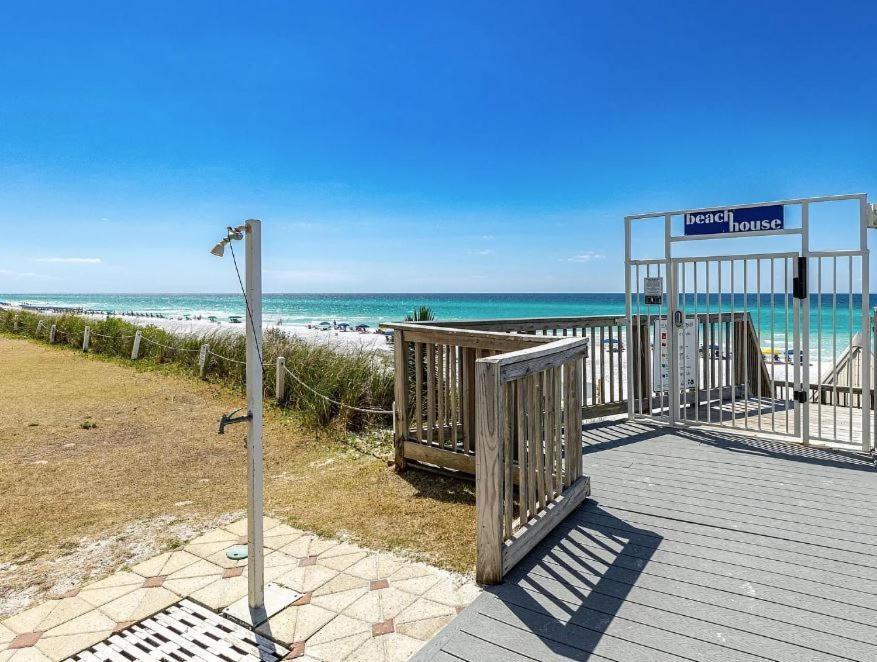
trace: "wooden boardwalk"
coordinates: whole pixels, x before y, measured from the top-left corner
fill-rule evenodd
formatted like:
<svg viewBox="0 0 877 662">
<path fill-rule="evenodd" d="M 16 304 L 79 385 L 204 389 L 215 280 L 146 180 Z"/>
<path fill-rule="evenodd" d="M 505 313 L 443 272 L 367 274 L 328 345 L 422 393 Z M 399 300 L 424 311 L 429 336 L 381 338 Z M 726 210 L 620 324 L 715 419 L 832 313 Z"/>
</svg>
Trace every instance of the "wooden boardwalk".
<svg viewBox="0 0 877 662">
<path fill-rule="evenodd" d="M 781 400 L 757 399 L 751 397 L 747 400 L 742 398 L 722 401 L 716 400 L 696 407 L 691 406 L 682 409 L 681 419 L 686 422 L 717 425 L 733 431 L 794 436 L 795 430 L 794 424 L 795 414 L 792 404 Z M 856 451 L 861 450 L 862 432 L 862 409 L 843 406 L 834 407 L 830 405 L 811 402 L 809 406 L 810 438 L 814 444 L 835 444 L 841 448 Z M 872 431 L 875 424 L 875 413 L 870 412 Z"/>
<path fill-rule="evenodd" d="M 818 660 L 877 660 L 877 472 L 869 459 L 735 435 L 728 431 L 673 430 L 617 421 L 585 428 L 584 472 L 592 477 L 593 496 L 512 570 L 503 584 L 484 593 L 416 656 L 415 660 L 474 660 L 478 662 L 568 659 L 625 662 L 680 660 L 729 662 L 763 660 L 806 662 Z"/>
</svg>

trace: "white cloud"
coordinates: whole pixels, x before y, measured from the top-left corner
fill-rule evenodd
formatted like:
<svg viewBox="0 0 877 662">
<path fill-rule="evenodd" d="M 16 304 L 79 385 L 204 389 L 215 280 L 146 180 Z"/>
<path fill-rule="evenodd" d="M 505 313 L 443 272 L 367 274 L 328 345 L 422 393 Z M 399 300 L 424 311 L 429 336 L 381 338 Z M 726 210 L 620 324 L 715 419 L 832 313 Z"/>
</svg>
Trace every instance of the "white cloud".
<svg viewBox="0 0 877 662">
<path fill-rule="evenodd" d="M 48 263 L 58 263 L 81 264 L 96 264 L 101 263 L 101 258 L 70 257 L 46 257 L 44 258 L 36 258 L 35 262 Z"/>
<path fill-rule="evenodd" d="M 593 260 L 598 260 L 606 258 L 604 254 L 593 251 L 587 251 L 568 258 L 565 261 L 581 263 L 585 263 L 589 262 Z"/>
<path fill-rule="evenodd" d="M 493 249 L 483 248 L 481 249 L 469 249 L 468 252 L 469 254 L 478 255 L 484 256 L 494 254 L 495 252 Z"/>
</svg>

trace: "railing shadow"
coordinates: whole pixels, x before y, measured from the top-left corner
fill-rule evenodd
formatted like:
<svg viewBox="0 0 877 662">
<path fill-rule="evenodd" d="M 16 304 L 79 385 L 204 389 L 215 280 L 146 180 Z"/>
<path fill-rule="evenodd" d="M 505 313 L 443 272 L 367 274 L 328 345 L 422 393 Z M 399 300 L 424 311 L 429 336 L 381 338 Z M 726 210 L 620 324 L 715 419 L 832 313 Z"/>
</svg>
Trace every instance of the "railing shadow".
<svg viewBox="0 0 877 662">
<path fill-rule="evenodd" d="M 839 449 L 817 448 L 800 444 L 775 441 L 736 434 L 729 432 L 700 429 L 681 429 L 673 429 L 673 434 L 685 439 L 723 449 L 735 453 L 744 453 L 750 456 L 756 455 L 774 459 L 780 459 L 818 466 L 840 468 L 858 471 L 875 472 L 877 469 L 872 458 L 862 454 Z"/>
<path fill-rule="evenodd" d="M 585 660 L 593 655 L 603 637 L 621 629 L 612 624 L 662 540 L 658 533 L 632 525 L 605 510 L 595 501 L 589 500 L 539 544 L 506 578 L 502 585 L 489 589 L 501 604 L 490 607 L 497 618 L 513 626 L 538 634 L 543 644 L 556 655 Z M 635 656 L 647 650 L 628 640 L 624 645 L 627 652 Z"/>
<path fill-rule="evenodd" d="M 876 472 L 877 467 L 870 456 L 839 449 L 817 448 L 796 443 L 770 440 L 728 431 L 703 428 L 671 427 L 624 420 L 583 424 L 583 456 L 592 455 L 668 435 L 672 435 L 691 442 L 704 444 L 731 452 L 774 459 L 780 459 L 817 466 L 841 468 L 857 471 Z"/>
</svg>

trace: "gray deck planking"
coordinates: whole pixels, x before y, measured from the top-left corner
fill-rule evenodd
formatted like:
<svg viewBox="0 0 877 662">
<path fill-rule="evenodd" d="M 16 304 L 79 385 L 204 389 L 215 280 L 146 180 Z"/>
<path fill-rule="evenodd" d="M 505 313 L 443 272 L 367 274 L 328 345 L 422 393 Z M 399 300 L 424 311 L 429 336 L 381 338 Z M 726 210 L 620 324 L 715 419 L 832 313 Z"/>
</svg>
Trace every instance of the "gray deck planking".
<svg viewBox="0 0 877 662">
<path fill-rule="evenodd" d="M 877 533 L 871 501 L 877 492 L 877 473 L 871 459 L 736 435 L 731 431 L 657 428 L 639 423 L 614 422 L 584 428 L 584 465 L 592 481 L 592 498 L 575 511 L 507 575 L 504 583 L 485 592 L 417 655 L 415 660 L 609 660 L 617 662 L 688 660 L 800 662 L 814 660 L 877 660 L 877 570 L 874 563 Z"/>
</svg>

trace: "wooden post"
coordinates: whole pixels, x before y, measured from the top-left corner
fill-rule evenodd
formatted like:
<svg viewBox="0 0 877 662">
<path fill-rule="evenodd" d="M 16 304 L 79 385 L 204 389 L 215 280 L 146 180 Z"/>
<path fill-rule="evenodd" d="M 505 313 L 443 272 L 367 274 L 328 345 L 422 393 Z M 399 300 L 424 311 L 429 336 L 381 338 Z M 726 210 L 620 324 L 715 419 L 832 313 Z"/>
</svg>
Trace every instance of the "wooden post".
<svg viewBox="0 0 877 662">
<path fill-rule="evenodd" d="M 15 315 L 13 319 L 13 331 L 17 333 L 18 332 L 19 320 L 19 316 Z"/>
<path fill-rule="evenodd" d="M 56 333 L 56 325 L 52 324 L 50 328 L 49 337 L 49 342 L 53 344 L 55 343 Z"/>
<path fill-rule="evenodd" d="M 500 584 L 503 576 L 503 519 L 504 489 L 503 478 L 505 464 L 503 436 L 506 404 L 504 400 L 499 365 L 496 361 L 476 361 L 476 395 L 475 400 L 476 418 L 476 582 L 483 584 Z"/>
<path fill-rule="evenodd" d="M 90 336 L 90 329 L 89 325 L 84 327 L 83 338 L 82 351 L 87 352 L 89 348 Z"/>
<path fill-rule="evenodd" d="M 404 444 L 407 438 L 408 428 L 408 378 L 407 343 L 404 334 L 401 330 L 395 330 L 394 342 L 394 456 L 396 471 L 404 471 L 407 466 L 404 453 Z"/>
<path fill-rule="evenodd" d="M 131 355 L 131 359 L 134 360 L 138 359 L 140 346 L 142 336 L 142 332 L 139 330 L 137 330 L 134 337 Z"/>
<path fill-rule="evenodd" d="M 285 396 L 285 358 L 279 355 L 276 360 L 275 396 L 277 404 L 282 404 Z"/>
<path fill-rule="evenodd" d="M 209 344 L 202 344 L 200 351 L 199 358 L 199 374 L 202 379 L 205 378 L 209 348 Z"/>
<path fill-rule="evenodd" d="M 38 336 L 41 331 L 43 325 L 43 321 L 39 320 L 36 328 L 34 334 L 35 337 Z"/>
</svg>

